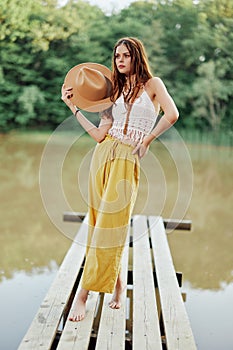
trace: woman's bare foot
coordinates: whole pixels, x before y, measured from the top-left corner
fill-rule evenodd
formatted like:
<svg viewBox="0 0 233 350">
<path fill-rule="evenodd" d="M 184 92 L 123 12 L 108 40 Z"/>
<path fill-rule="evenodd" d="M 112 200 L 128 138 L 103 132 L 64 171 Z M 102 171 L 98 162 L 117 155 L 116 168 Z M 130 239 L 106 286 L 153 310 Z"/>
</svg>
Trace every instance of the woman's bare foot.
<svg viewBox="0 0 233 350">
<path fill-rule="evenodd" d="M 81 289 L 78 294 L 75 302 L 73 307 L 71 311 L 71 315 L 69 318 L 70 322 L 71 321 L 77 322 L 83 320 L 85 316 L 86 304 L 87 299 L 88 295 L 88 290 L 82 289 Z"/>
<path fill-rule="evenodd" d="M 110 308 L 115 309 L 119 309 L 121 306 L 122 300 L 122 294 L 124 291 L 126 287 L 127 286 L 123 286 L 123 284 L 122 280 L 120 276 L 118 276 L 118 277 L 115 288 L 114 293 L 112 299 L 109 303 Z"/>
</svg>

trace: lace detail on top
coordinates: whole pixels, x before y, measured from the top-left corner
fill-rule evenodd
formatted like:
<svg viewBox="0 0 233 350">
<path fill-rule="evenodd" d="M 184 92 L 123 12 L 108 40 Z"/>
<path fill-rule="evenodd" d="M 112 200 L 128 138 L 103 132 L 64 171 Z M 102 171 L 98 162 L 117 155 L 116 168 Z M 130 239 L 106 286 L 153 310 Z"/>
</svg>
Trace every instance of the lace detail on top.
<svg viewBox="0 0 233 350">
<path fill-rule="evenodd" d="M 127 113 L 127 109 L 125 105 L 123 95 L 118 98 L 113 106 L 112 112 L 113 118 L 113 124 L 108 133 L 110 135 L 124 142 L 134 144 L 142 141 L 144 137 L 150 133 L 155 123 L 157 116 L 154 106 L 150 98 L 145 90 L 141 93 L 141 96 L 136 99 L 133 104 L 130 113 L 127 128 L 127 133 L 124 135 L 124 131 Z"/>
</svg>

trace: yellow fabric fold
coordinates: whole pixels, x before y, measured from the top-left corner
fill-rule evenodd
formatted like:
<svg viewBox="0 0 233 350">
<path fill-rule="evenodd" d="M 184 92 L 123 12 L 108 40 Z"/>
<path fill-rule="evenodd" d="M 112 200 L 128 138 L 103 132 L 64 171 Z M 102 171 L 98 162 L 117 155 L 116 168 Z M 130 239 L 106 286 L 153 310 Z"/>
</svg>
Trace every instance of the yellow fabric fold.
<svg viewBox="0 0 233 350">
<path fill-rule="evenodd" d="M 138 156 L 132 154 L 132 146 L 125 144 L 114 138 L 107 136 L 104 141 L 96 146 L 91 163 L 89 181 L 89 196 L 88 200 L 89 222 L 89 229 L 85 264 L 82 279 L 82 288 L 89 290 L 109 293 L 113 292 L 120 269 L 123 250 L 126 240 L 131 216 L 136 199 L 139 183 L 140 168 Z"/>
</svg>

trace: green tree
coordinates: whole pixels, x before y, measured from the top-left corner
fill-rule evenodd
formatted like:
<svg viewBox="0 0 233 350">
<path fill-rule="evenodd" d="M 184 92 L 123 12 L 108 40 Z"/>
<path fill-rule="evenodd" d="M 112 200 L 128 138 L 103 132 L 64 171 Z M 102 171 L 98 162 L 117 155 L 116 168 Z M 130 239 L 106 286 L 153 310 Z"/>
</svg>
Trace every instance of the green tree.
<svg viewBox="0 0 233 350">
<path fill-rule="evenodd" d="M 199 77 L 195 81 L 193 85 L 193 99 L 194 97 L 193 108 L 194 112 L 192 113 L 193 117 L 206 119 L 208 124 L 214 132 L 219 131 L 221 123 L 226 113 L 227 105 L 232 90 L 233 84 L 221 78 L 225 71 L 218 72 L 216 65 L 213 61 L 209 61 L 199 66 L 198 71 Z"/>
<path fill-rule="evenodd" d="M 162 77 L 178 106 L 181 115 L 177 127 L 208 129 L 232 128 L 233 120 L 233 90 L 232 83 L 233 61 L 232 52 L 233 30 L 233 3 L 229 0 L 204 0 L 197 2 L 190 0 L 166 0 L 136 1 L 120 12 L 107 16 L 97 7 L 80 0 L 69 0 L 63 7 L 58 0 L 25 0 L 21 2 L 14 0 L 2 0 L 0 4 L 0 87 L 1 100 L 0 105 L 0 128 L 5 131 L 17 127 L 54 127 L 62 121 L 69 112 L 60 99 L 60 89 L 66 73 L 73 66 L 82 62 L 93 61 L 111 66 L 113 44 L 122 36 L 135 36 L 142 40 L 146 48 L 153 74 Z"/>
<path fill-rule="evenodd" d="M 72 53 L 69 46 L 69 39 L 74 33 L 78 37 L 80 28 L 84 28 L 86 23 L 90 23 L 99 15 L 103 15 L 99 9 L 81 1 L 69 1 L 63 8 L 59 7 L 59 2 L 54 0 L 44 1 L 37 0 L 33 1 L 19 2 L 15 0 L 3 1 L 0 5 L 1 38 L 0 47 L 1 84 L 0 89 L 1 98 L 0 109 L 0 128 L 5 131 L 22 125 L 39 127 L 43 125 L 53 127 L 64 119 L 65 106 L 60 104 L 60 90 L 65 74 L 71 66 Z M 32 91 L 38 97 L 37 102 L 32 99 Z M 33 105 L 31 109 L 26 102 L 28 97 Z"/>
<path fill-rule="evenodd" d="M 36 109 L 39 110 L 38 106 L 43 105 L 44 99 L 44 94 L 38 87 L 34 85 L 29 85 L 31 86 L 24 86 L 23 90 L 18 99 L 19 107 L 21 107 L 23 113 L 20 114 L 20 113 L 16 116 L 15 121 L 22 125 L 28 125 L 33 118 L 34 120 L 37 116 Z"/>
</svg>

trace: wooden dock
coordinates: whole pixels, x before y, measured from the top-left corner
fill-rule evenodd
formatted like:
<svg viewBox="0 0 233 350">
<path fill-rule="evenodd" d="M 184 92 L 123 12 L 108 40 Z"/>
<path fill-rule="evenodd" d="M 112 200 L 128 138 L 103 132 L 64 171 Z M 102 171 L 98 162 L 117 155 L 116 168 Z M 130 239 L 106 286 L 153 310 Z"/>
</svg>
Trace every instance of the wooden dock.
<svg viewBox="0 0 233 350">
<path fill-rule="evenodd" d="M 163 220 L 160 216 L 132 216 L 131 226 L 129 230 L 129 244 L 125 245 L 122 263 L 122 269 L 124 281 L 127 286 L 125 293 L 125 302 L 119 310 L 113 310 L 107 305 L 111 298 L 110 294 L 91 292 L 87 302 L 86 318 L 80 322 L 72 322 L 68 320 L 70 310 L 75 296 L 77 292 L 85 258 L 85 246 L 73 242 L 58 272 L 31 325 L 23 339 L 18 349 L 23 350 L 42 349 L 51 350 L 55 349 L 62 350 L 74 349 L 83 350 L 87 349 L 106 350 L 121 350 L 125 349 L 144 350 L 197 350 L 178 282 L 180 275 L 175 272 L 171 254 L 168 243 L 165 227 L 169 228 L 190 229 L 191 225 L 190 221 Z M 88 228 L 86 215 L 75 213 L 64 213 L 64 221 L 83 221 L 77 235 L 77 241 L 85 240 Z"/>
</svg>

